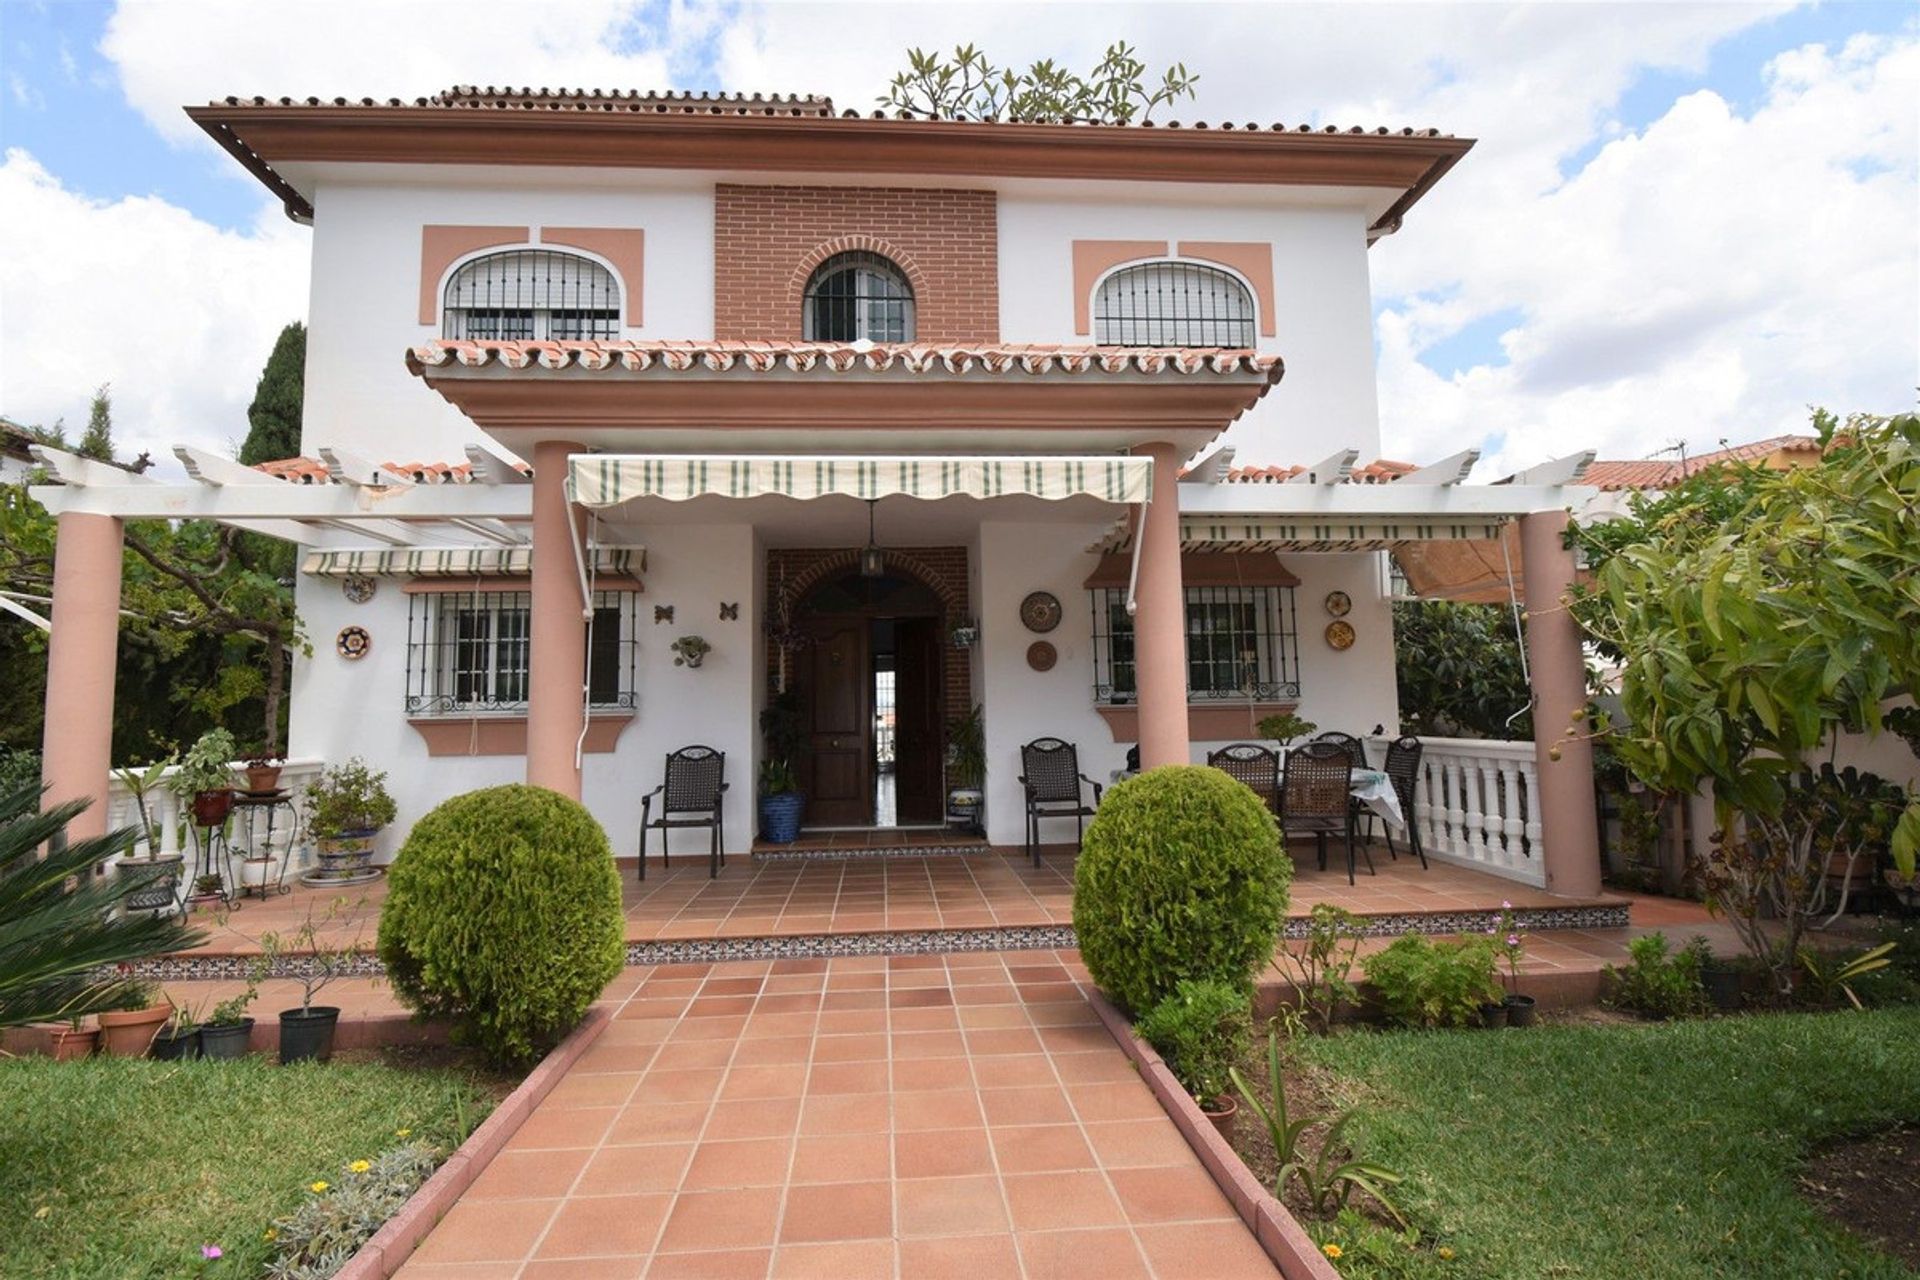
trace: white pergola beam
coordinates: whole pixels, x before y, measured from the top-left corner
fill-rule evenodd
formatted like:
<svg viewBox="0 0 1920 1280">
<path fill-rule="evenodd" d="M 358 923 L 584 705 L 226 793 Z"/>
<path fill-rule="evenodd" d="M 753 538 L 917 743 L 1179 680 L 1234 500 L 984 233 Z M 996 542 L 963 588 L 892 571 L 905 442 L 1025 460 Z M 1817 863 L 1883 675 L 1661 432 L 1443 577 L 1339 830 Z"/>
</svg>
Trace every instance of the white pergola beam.
<svg viewBox="0 0 1920 1280">
<path fill-rule="evenodd" d="M 287 483 L 234 459 L 191 446 L 175 445 L 173 451 L 190 477 L 200 483 L 212 486 L 243 485 L 283 485 Z"/>
<path fill-rule="evenodd" d="M 1595 458 L 1597 451 L 1588 449 L 1527 468 L 1494 483 L 1499 484 L 1546 485 L 1564 485 L 1579 484 Z"/>
<path fill-rule="evenodd" d="M 465 446 L 474 481 L 486 485 L 530 485 L 532 481 L 530 476 L 499 455 L 479 445 L 471 444 Z"/>
<path fill-rule="evenodd" d="M 487 541 L 504 546 L 522 546 L 529 542 L 528 536 L 501 521 L 483 518 L 473 519 L 458 518 L 448 521 L 452 525 Z"/>
<path fill-rule="evenodd" d="M 50 620 L 27 608 L 4 593 L 0 593 L 0 610 L 13 614 L 44 632 L 51 632 L 52 626 Z"/>
<path fill-rule="evenodd" d="M 1392 482 L 1395 486 L 1414 485 L 1430 485 L 1453 486 L 1463 483 L 1481 455 L 1479 448 L 1470 448 L 1411 472 Z"/>
<path fill-rule="evenodd" d="M 1195 462 L 1180 479 L 1182 483 L 1209 484 L 1225 482 L 1236 454 L 1235 446 L 1223 444 L 1212 449 Z"/>
<path fill-rule="evenodd" d="M 318 452 L 332 479 L 337 483 L 356 487 L 381 489 L 392 488 L 410 488 L 415 485 L 411 479 L 377 464 L 354 452 L 334 446 L 321 446 Z"/>
<path fill-rule="evenodd" d="M 1351 475 L 1358 458 L 1358 449 L 1350 448 L 1340 451 L 1289 478 L 1285 483 L 1301 485 L 1330 485 L 1342 483 Z"/>
<path fill-rule="evenodd" d="M 1194 486 L 1181 490 L 1180 509 L 1184 515 L 1221 518 L 1286 516 L 1330 519 L 1379 517 L 1405 521 L 1445 521 L 1454 517 L 1515 517 L 1542 511 L 1579 507 L 1595 493 L 1592 489 L 1573 486 L 1406 484 L 1404 480 L 1385 484 L 1293 485 L 1242 485 Z"/>
<path fill-rule="evenodd" d="M 30 444 L 28 448 L 33 457 L 53 475 L 68 486 L 155 486 L 159 482 L 143 474 L 130 471 L 67 451 L 39 444 Z"/>
<path fill-rule="evenodd" d="M 247 519 L 441 521 L 453 518 L 491 518 L 521 522 L 531 519 L 531 486 L 417 485 L 384 493 L 376 500 L 365 490 L 351 485 L 274 483 L 269 485 L 133 484 L 123 482 L 103 485 L 47 485 L 31 487 L 30 494 L 51 512 L 78 511 L 128 518 L 243 520 Z"/>
</svg>

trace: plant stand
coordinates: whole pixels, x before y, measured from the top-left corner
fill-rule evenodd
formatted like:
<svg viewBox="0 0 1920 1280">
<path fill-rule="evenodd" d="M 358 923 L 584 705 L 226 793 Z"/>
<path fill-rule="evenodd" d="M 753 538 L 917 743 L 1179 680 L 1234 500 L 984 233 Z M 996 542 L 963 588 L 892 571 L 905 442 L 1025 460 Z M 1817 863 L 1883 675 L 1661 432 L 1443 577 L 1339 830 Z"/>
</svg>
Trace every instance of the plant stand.
<svg viewBox="0 0 1920 1280">
<path fill-rule="evenodd" d="M 122 910 L 127 913 L 151 911 L 164 915 L 179 914 L 183 920 L 186 916 L 186 906 L 180 889 L 185 869 L 185 858 L 178 854 L 143 858 L 123 858 L 116 865 L 116 876 L 138 881 L 139 885 L 122 900 Z"/>
<path fill-rule="evenodd" d="M 225 821 L 213 826 L 188 825 L 194 847 L 195 859 L 189 883 L 188 903 L 218 902 L 223 905 L 236 905 L 238 898 L 235 885 L 233 850 L 228 840 Z M 218 876 L 222 888 L 216 893 L 201 892 L 198 885 L 205 876 Z"/>
<path fill-rule="evenodd" d="M 255 895 L 264 900 L 272 896 L 291 892 L 291 886 L 286 883 L 286 870 L 298 832 L 298 812 L 291 792 L 285 789 L 262 793 L 244 792 L 236 795 L 234 803 L 235 813 L 244 829 L 244 844 L 240 850 L 244 864 L 261 869 L 257 884 L 248 884 L 243 874 L 237 896 Z M 285 814 L 284 824 L 287 834 L 287 857 L 280 859 L 277 875 L 272 867 L 275 829 L 283 810 Z M 259 830 L 264 815 L 264 833 Z"/>
</svg>

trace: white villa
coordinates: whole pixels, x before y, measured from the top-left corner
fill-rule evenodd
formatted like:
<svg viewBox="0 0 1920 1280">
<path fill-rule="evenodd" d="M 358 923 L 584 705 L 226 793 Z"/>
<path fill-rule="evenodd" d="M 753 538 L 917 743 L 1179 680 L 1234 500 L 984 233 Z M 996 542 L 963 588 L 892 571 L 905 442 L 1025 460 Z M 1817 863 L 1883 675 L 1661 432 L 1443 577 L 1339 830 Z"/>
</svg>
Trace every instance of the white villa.
<svg viewBox="0 0 1920 1280">
<path fill-rule="evenodd" d="M 384 852 L 441 799 L 482 786 L 524 780 L 582 799 L 628 858 L 668 754 L 696 743 L 726 754 L 725 851 L 754 850 L 762 713 L 783 689 L 798 700 L 804 746 L 795 759 L 809 831 L 931 832 L 947 823 L 949 723 L 979 706 L 985 727 L 985 842 L 1019 847 L 1027 836 L 1020 747 L 1042 737 L 1076 744 L 1079 770 L 1103 785 L 1127 765 L 1201 761 L 1281 709 L 1360 737 L 1397 730 L 1389 555 L 1416 589 L 1525 604 L 1538 743 L 1428 743 L 1418 814 L 1428 853 L 1578 898 L 1599 887 L 1590 752 L 1566 730 L 1585 697 L 1579 637 L 1559 603 L 1576 570 L 1561 537 L 1588 453 L 1486 484 L 1466 483 L 1476 451 L 1416 465 L 1381 463 L 1367 256 L 1473 146 L 1435 131 L 960 123 L 841 113 L 823 99 L 459 88 L 414 102 L 227 99 L 188 113 L 314 233 L 303 456 L 255 468 L 184 446 L 185 480 L 136 476 L 39 449 L 58 481 L 33 491 L 60 519 L 44 763 L 55 798 L 106 794 L 122 518 L 208 517 L 294 540 L 304 548 L 296 598 L 313 653 L 294 664 L 290 758 L 367 761 L 387 772 L 401 812 Z M 674 853 L 705 856 L 705 831 L 674 833 Z M 1044 841 L 1071 841 L 1071 818 L 1044 825 Z"/>
</svg>

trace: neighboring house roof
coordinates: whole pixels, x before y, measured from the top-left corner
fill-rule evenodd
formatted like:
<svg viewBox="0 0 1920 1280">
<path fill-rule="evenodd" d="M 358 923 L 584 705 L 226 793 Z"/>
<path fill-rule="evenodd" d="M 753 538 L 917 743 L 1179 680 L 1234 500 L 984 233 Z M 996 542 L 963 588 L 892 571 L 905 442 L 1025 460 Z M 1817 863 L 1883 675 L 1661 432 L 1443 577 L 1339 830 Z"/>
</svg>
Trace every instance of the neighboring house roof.
<svg viewBox="0 0 1920 1280">
<path fill-rule="evenodd" d="M 565 369 L 645 371 L 765 372 L 883 372 L 895 370 L 911 374 L 1040 375 L 1060 377 L 1091 371 L 1168 376 L 1258 374 L 1277 382 L 1283 370 L 1281 358 L 1236 348 L 1130 348 L 1050 344 L 847 344 L 792 341 L 748 341 L 626 340 L 591 342 L 434 340 L 409 349 L 407 366 L 418 375 L 423 369 L 448 366 Z"/>
<path fill-rule="evenodd" d="M 1705 469 L 1742 462 L 1783 467 L 1816 461 L 1822 451 L 1818 440 L 1810 436 L 1786 434 L 1688 457 L 1684 459 L 1597 460 L 1589 465 L 1580 483 L 1604 490 L 1664 490 Z"/>
<path fill-rule="evenodd" d="M 1223 123 L 1060 124 L 932 120 L 897 112 L 835 112 L 829 99 L 814 96 L 682 95 L 649 92 L 457 86 L 428 98 L 231 98 L 186 110 L 189 116 L 282 200 L 290 217 L 303 222 L 313 218 L 310 179 L 291 180 L 280 167 L 300 162 L 541 165 L 970 177 L 1016 177 L 1361 187 L 1381 192 L 1370 232 L 1396 231 L 1407 210 L 1475 144 L 1432 129 Z"/>
</svg>

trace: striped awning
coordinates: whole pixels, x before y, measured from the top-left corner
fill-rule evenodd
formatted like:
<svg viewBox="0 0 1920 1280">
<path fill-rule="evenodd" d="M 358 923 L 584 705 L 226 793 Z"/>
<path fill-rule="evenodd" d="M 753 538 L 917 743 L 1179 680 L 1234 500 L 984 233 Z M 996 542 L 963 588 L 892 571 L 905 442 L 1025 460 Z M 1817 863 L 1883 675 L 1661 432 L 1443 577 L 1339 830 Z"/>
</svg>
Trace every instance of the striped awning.
<svg viewBox="0 0 1920 1280">
<path fill-rule="evenodd" d="M 982 499 L 1020 495 L 1055 501 L 1085 495 L 1116 504 L 1147 502 L 1152 492 L 1152 459 L 1126 456 L 1022 457 L 688 455 L 577 455 L 572 458 L 566 490 L 571 501 L 599 509 L 646 497 L 678 501 L 707 495 L 746 499 L 774 495 L 806 500 L 836 495 L 865 500 L 899 495 L 928 500 L 960 496 Z"/>
<path fill-rule="evenodd" d="M 1498 540 L 1507 521 L 1504 517 L 1455 521 L 1432 521 L 1377 519 L 1324 521 L 1305 516 L 1181 516 L 1181 549 L 1192 552 L 1356 552 L 1389 550 L 1412 543 Z M 1127 549 L 1131 540 L 1127 527 L 1118 525 L 1095 549 L 1110 552 Z"/>
<path fill-rule="evenodd" d="M 492 547 L 480 548 L 397 549 L 357 551 L 315 551 L 303 558 L 302 573 L 340 578 L 351 575 L 432 577 L 469 576 L 525 577 L 531 573 L 533 547 Z M 595 572 L 628 575 L 638 574 L 646 568 L 646 551 L 643 547 L 596 548 Z"/>
</svg>

